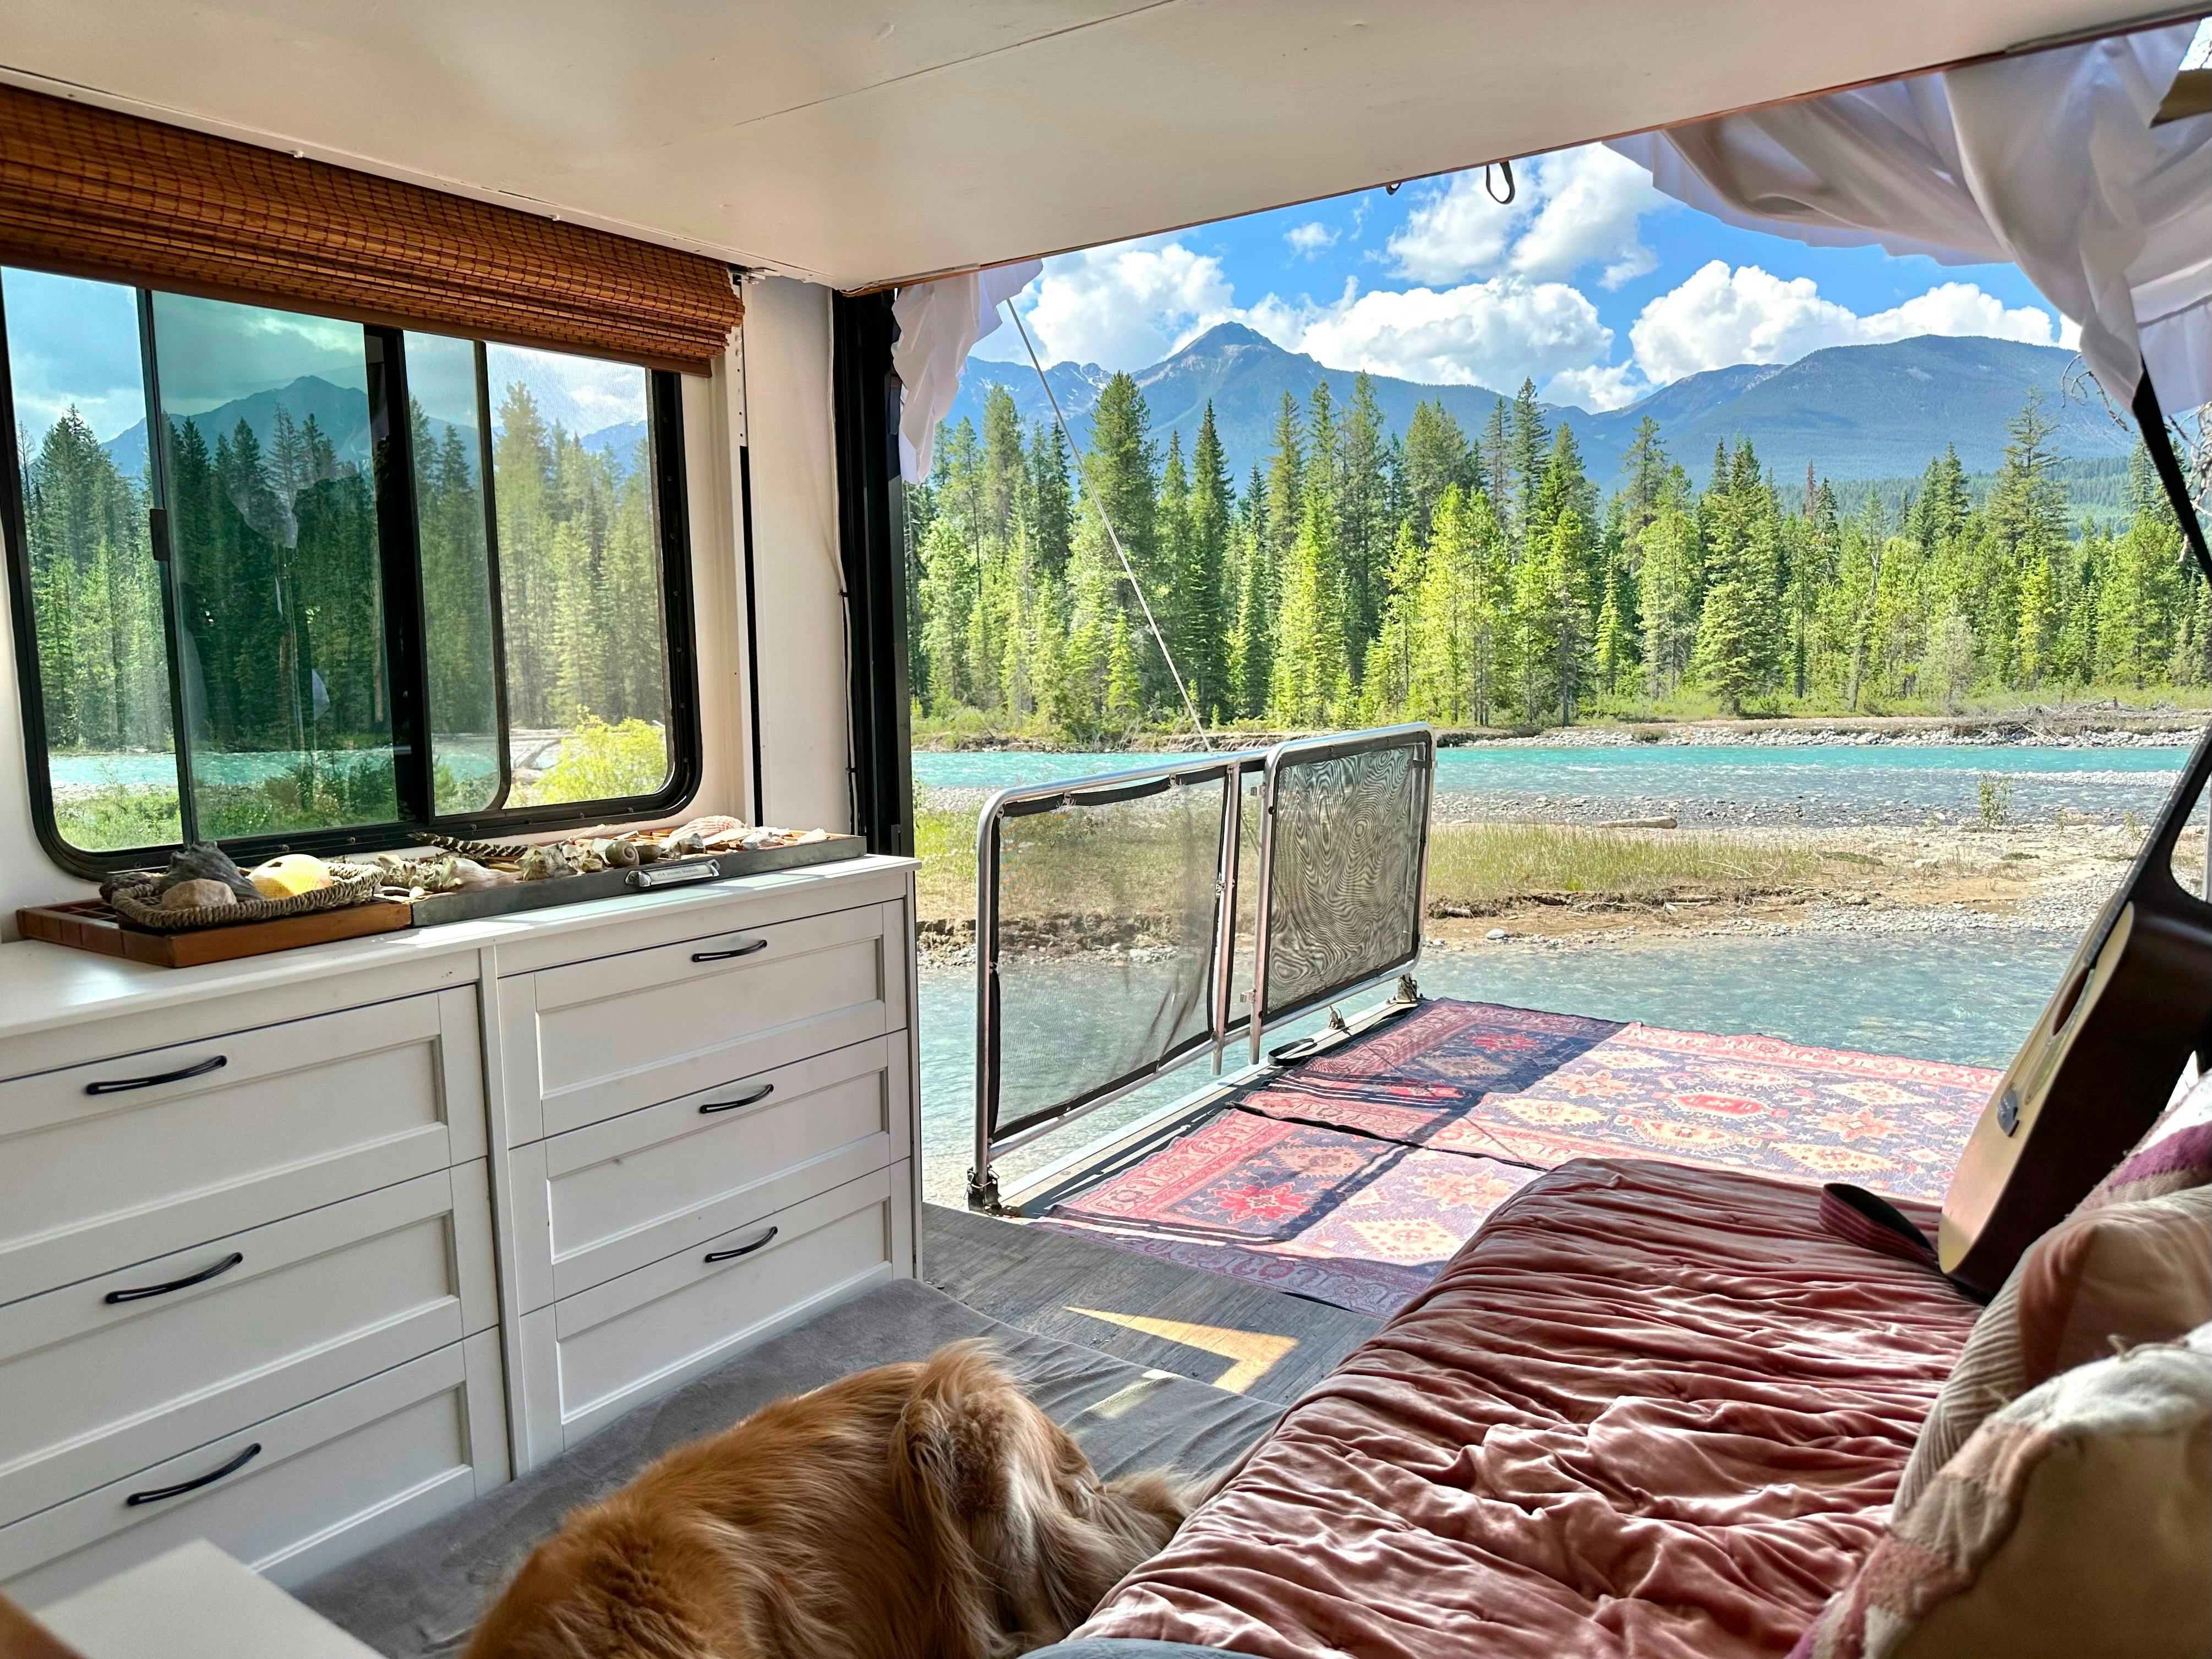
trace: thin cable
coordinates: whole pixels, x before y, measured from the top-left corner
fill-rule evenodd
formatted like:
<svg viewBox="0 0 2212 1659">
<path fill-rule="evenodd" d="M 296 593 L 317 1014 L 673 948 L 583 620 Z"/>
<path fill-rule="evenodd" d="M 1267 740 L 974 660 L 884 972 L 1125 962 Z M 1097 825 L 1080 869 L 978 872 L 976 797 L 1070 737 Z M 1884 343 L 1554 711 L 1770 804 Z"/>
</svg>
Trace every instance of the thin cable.
<svg viewBox="0 0 2212 1659">
<path fill-rule="evenodd" d="M 1004 303 L 1020 335 L 1032 366 L 1047 396 L 1059 430 L 1071 453 L 1078 456 L 1077 470 L 1079 487 L 1090 496 L 1139 601 L 1146 620 L 1191 719 L 1203 751 L 1212 752 L 1206 731 L 1152 611 L 1142 586 L 1097 494 L 1091 488 L 1057 401 L 1017 309 L 1010 301 Z"/>
</svg>

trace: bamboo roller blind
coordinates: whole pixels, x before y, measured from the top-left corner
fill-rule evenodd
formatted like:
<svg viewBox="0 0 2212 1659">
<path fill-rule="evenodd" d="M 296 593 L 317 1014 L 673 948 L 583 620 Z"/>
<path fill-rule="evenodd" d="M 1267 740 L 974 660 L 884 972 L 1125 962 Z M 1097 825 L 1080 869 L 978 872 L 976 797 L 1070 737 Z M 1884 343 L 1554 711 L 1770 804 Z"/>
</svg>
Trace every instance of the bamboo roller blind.
<svg viewBox="0 0 2212 1659">
<path fill-rule="evenodd" d="M 708 373 L 741 313 L 722 263 L 571 223 L 13 88 L 0 87 L 0 262 L 509 343 L 616 357 L 687 372 Z"/>
</svg>

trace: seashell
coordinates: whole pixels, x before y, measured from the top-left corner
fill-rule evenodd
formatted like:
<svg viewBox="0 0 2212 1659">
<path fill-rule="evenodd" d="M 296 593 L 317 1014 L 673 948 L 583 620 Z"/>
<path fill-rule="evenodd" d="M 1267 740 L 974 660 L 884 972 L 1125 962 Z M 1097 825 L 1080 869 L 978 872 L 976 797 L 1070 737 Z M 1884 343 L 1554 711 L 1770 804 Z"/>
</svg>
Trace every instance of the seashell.
<svg viewBox="0 0 2212 1659">
<path fill-rule="evenodd" d="M 710 845 L 719 839 L 744 832 L 751 827 L 740 819 L 724 814 L 710 814 L 696 817 L 678 827 L 671 836 L 672 840 L 695 836 L 703 846 Z"/>
<path fill-rule="evenodd" d="M 640 839 L 631 843 L 638 863 L 641 866 L 657 863 L 664 858 L 664 848 L 659 842 L 648 839 Z"/>
<path fill-rule="evenodd" d="M 238 896 L 225 883 L 208 878 L 192 878 L 169 887 L 161 894 L 161 908 L 167 910 L 179 910 L 231 906 L 239 902 Z"/>
<path fill-rule="evenodd" d="M 525 882 L 550 879 L 574 873 L 562 848 L 556 842 L 531 848 L 520 860 L 517 874 Z"/>
<path fill-rule="evenodd" d="M 417 866 L 416 883 L 428 893 L 464 892 L 513 884 L 514 877 L 489 869 L 474 861 L 450 854 Z"/>
<path fill-rule="evenodd" d="M 165 895 L 173 888 L 185 883 L 199 880 L 219 882 L 236 898 L 258 897 L 258 890 L 229 856 L 213 842 L 204 841 L 190 844 L 172 855 L 168 866 L 155 881 L 156 891 Z"/>
<path fill-rule="evenodd" d="M 623 837 L 611 837 L 593 842 L 593 851 L 606 867 L 635 868 L 641 859 L 635 842 Z"/>
<path fill-rule="evenodd" d="M 804 845 L 813 844 L 826 841 L 830 837 L 826 830 L 817 828 L 807 831 L 799 836 L 792 845 Z"/>
<path fill-rule="evenodd" d="M 680 858 L 704 854 L 706 848 L 705 837 L 686 830 L 678 831 L 671 836 L 665 845 L 665 855 L 671 858 Z"/>
</svg>

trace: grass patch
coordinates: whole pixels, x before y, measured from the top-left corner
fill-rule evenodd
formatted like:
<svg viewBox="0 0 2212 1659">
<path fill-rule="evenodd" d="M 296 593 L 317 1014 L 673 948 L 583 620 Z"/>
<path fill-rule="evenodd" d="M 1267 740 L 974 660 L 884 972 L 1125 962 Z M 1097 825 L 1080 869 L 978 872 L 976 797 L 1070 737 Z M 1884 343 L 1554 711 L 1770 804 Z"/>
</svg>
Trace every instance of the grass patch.
<svg viewBox="0 0 2212 1659">
<path fill-rule="evenodd" d="M 1678 831 L 1621 831 L 1550 825 L 1437 823 L 1432 830 L 1427 892 L 1431 915 L 1484 915 L 1534 902 L 1651 905 L 1692 897 L 1739 902 L 1824 886 L 1840 873 L 1830 860 L 1862 869 L 1878 861 L 1862 854 Z M 1058 860 L 1055 875 L 1067 885 L 1060 898 L 1069 914 L 1126 915 L 1121 906 L 1151 910 L 1164 896 L 1163 847 L 1143 836 L 1100 841 L 1080 860 Z M 922 806 L 916 814 L 921 917 L 954 923 L 973 921 L 975 890 L 973 815 Z"/>
<path fill-rule="evenodd" d="M 918 805 L 915 811 L 915 854 L 921 864 L 917 874 L 917 908 L 921 919 L 973 921 L 975 903 L 975 816 L 971 814 Z"/>
<path fill-rule="evenodd" d="M 1531 902 L 1602 902 L 1648 905 L 1690 897 L 1716 898 L 1734 902 L 1817 886 L 1824 876 L 1823 860 L 1811 848 L 1674 831 L 1625 831 L 1529 824 L 1437 824 L 1432 832 L 1427 892 L 1431 915 L 1483 915 Z"/>
</svg>

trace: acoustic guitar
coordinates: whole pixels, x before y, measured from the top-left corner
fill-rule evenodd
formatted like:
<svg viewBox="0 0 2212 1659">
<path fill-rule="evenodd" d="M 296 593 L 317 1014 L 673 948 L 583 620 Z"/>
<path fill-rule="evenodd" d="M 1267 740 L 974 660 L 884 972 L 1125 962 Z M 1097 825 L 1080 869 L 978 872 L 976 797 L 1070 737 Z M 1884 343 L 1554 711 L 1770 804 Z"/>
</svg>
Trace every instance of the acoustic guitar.
<svg viewBox="0 0 2212 1659">
<path fill-rule="evenodd" d="M 1937 1243 L 1939 1266 L 1955 1280 L 1985 1295 L 1996 1292 L 2028 1245 L 2067 1214 L 2126 1153 L 2166 1105 L 2186 1061 L 2212 1031 L 2212 907 L 2182 889 L 2173 874 L 2174 847 L 2212 772 L 2212 727 L 2197 743 L 2141 852 L 2075 953 L 2055 994 L 2002 1080 L 1967 1143 L 1944 1198 Z"/>
</svg>

